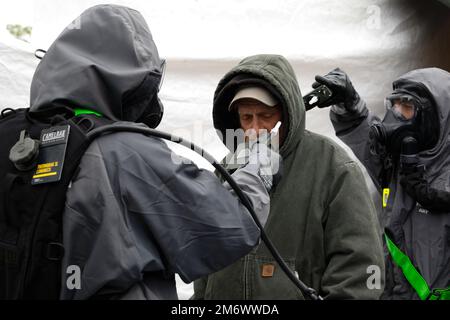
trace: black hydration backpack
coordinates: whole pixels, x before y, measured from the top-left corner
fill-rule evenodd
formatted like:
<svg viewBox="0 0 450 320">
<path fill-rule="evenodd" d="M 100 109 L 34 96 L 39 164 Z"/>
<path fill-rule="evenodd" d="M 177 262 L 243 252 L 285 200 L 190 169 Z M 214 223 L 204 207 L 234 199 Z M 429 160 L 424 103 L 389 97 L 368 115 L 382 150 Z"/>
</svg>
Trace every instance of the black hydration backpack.
<svg viewBox="0 0 450 320">
<path fill-rule="evenodd" d="M 90 131 L 103 125 L 110 124 L 111 121 L 95 116 L 86 116 L 74 117 L 73 112 L 65 109 L 51 110 L 37 114 L 29 112 L 29 109 L 13 110 L 9 109 L 2 112 L 0 119 L 0 300 L 22 299 L 31 300 L 58 300 L 61 286 L 61 261 L 64 255 L 64 248 L 62 242 L 62 216 L 66 199 L 66 192 L 88 146 L 86 135 Z M 60 160 L 49 163 L 38 163 L 43 155 L 42 148 L 47 142 L 63 141 L 63 149 L 58 149 Z M 16 155 L 24 151 L 24 143 L 29 150 L 39 150 L 27 158 L 28 163 L 12 163 L 10 153 L 14 146 Z M 52 128 L 60 128 L 59 131 L 52 132 Z M 66 133 L 62 128 L 70 128 Z M 59 177 L 59 181 L 50 181 Z M 16 145 L 21 140 L 22 144 Z"/>
</svg>

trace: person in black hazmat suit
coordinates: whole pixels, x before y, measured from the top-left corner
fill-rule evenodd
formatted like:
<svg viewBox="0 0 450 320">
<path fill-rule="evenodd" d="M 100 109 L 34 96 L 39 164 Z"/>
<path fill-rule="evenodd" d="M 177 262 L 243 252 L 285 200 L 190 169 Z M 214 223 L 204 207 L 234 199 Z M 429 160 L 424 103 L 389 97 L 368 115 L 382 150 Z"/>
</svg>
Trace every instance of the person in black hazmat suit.
<svg viewBox="0 0 450 320">
<path fill-rule="evenodd" d="M 62 280 L 61 299 L 177 299 L 175 273 L 187 283 L 222 269 L 247 254 L 260 240 L 260 231 L 248 212 L 234 194 L 228 184 L 222 185 L 213 173 L 199 169 L 193 164 L 174 155 L 163 141 L 139 134 L 125 132 L 100 137 L 91 144 L 81 161 L 79 169 L 68 191 L 63 218 L 63 241 L 65 253 L 62 263 Z M 100 116 L 115 122 L 143 123 L 154 129 L 161 120 L 163 109 L 157 94 L 161 81 L 163 64 L 144 18 L 136 10 L 114 5 L 100 5 L 87 10 L 80 17 L 81 28 L 66 28 L 52 45 L 39 65 L 32 82 L 31 95 L 31 112 L 38 112 L 56 106 L 72 109 L 76 115 Z M 245 190 L 256 211 L 263 216 L 268 215 L 270 203 L 268 192 L 272 186 L 261 181 L 258 160 L 234 173 L 235 179 Z M 75 280 L 76 270 L 80 270 L 80 284 Z"/>
<path fill-rule="evenodd" d="M 373 181 L 383 197 L 383 207 L 380 221 L 385 229 L 386 279 L 385 299 L 450 299 L 450 114 L 450 73 L 437 68 L 431 68 L 412 71 L 394 82 L 394 91 L 386 100 L 386 114 L 383 122 L 370 112 L 363 100 L 355 90 L 347 74 L 338 68 L 325 76 L 316 76 L 315 89 L 325 84 L 333 93 L 333 98 L 319 107 L 332 106 L 331 119 L 338 137 L 349 146 L 367 169 Z"/>
</svg>

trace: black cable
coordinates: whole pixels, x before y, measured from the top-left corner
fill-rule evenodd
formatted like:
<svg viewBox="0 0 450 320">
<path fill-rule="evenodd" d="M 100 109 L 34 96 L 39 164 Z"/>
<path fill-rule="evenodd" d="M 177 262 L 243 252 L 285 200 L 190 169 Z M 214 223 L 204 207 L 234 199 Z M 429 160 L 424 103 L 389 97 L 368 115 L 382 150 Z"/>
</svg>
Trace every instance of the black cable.
<svg viewBox="0 0 450 320">
<path fill-rule="evenodd" d="M 314 289 L 307 286 L 300 280 L 295 275 L 283 259 L 268 237 L 249 200 L 233 178 L 221 164 L 212 156 L 207 152 L 194 144 L 176 136 L 156 130 L 144 127 L 130 126 L 118 124 L 119 125 L 108 125 L 94 130 L 88 134 L 88 143 L 90 143 L 102 135 L 117 132 L 129 132 L 138 133 L 163 139 L 182 145 L 189 149 L 198 153 L 215 167 L 234 190 L 244 206 L 250 213 L 255 222 L 261 231 L 261 238 L 281 268 L 288 277 L 301 291 L 304 294 L 312 300 L 324 300 Z"/>
</svg>

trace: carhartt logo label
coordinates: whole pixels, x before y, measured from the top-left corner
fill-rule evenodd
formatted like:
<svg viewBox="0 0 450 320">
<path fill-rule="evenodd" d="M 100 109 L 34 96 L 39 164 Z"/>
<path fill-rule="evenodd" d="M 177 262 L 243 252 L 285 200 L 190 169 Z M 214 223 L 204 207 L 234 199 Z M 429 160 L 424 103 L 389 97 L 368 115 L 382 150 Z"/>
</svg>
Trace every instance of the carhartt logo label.
<svg viewBox="0 0 450 320">
<path fill-rule="evenodd" d="M 264 264 L 262 268 L 262 277 L 265 278 L 272 278 L 274 276 L 275 270 L 275 266 L 272 264 Z"/>
<path fill-rule="evenodd" d="M 59 130 L 61 131 L 57 131 L 44 134 L 43 137 L 42 141 L 45 142 L 49 142 L 57 140 L 65 139 L 66 131 L 67 130 Z"/>
</svg>

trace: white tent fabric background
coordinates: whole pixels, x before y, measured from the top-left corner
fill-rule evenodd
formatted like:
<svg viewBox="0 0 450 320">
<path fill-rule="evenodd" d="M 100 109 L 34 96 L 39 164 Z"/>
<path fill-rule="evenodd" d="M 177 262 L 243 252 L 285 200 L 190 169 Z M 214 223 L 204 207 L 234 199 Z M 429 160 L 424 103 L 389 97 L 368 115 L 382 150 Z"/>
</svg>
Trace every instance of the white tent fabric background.
<svg viewBox="0 0 450 320">
<path fill-rule="evenodd" d="M 383 99 L 391 90 L 391 82 L 413 68 L 435 66 L 450 70 L 449 48 L 450 8 L 437 1 L 378 0 L 368 1 L 351 0 L 341 1 L 311 0 L 302 1 L 288 0 L 282 2 L 273 0 L 227 1 L 186 0 L 180 1 L 124 1 L 110 1 L 140 10 L 146 18 L 162 56 L 168 60 L 168 69 L 161 96 L 166 108 L 165 118 L 160 128 L 194 141 L 218 158 L 223 157 L 227 152 L 215 134 L 212 124 L 212 103 L 215 87 L 222 76 L 244 56 L 261 53 L 275 53 L 285 55 L 292 63 L 297 73 L 303 93 L 308 92 L 316 74 L 323 74 L 338 66 L 347 71 L 361 95 L 378 115 L 383 115 Z M 0 31 L 0 110 L 7 107 L 27 107 L 32 76 L 38 61 L 32 52 L 38 48 L 46 49 L 63 28 L 85 9 L 102 1 L 88 0 L 74 1 L 52 0 L 29 0 L 34 19 L 32 43 L 28 45 L 14 39 L 4 31 Z M 328 110 L 314 110 L 307 114 L 307 125 L 309 129 L 336 139 L 328 117 Z M 187 299 L 192 293 L 192 287 L 179 284 L 180 298 Z M 201 158 L 189 153 L 189 157 L 195 159 L 201 167 L 210 168 Z M 82 28 L 82 21 L 77 21 L 73 24 Z"/>
<path fill-rule="evenodd" d="M 29 104 L 29 90 L 31 77 L 38 63 L 35 58 L 30 46 L 23 42 L 6 33 L 6 30 L 0 30 L 0 111 L 5 108 L 10 108 L 27 107 Z"/>
</svg>

